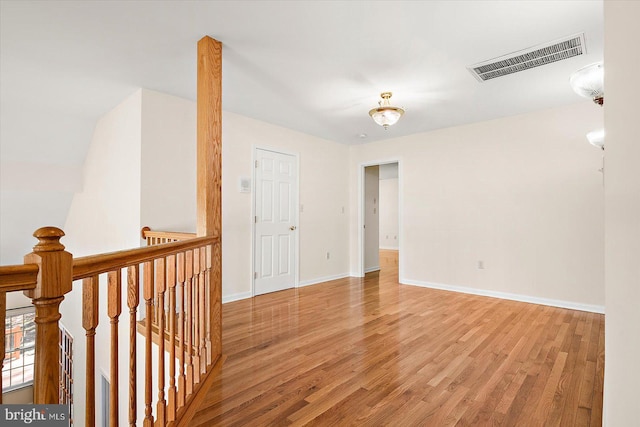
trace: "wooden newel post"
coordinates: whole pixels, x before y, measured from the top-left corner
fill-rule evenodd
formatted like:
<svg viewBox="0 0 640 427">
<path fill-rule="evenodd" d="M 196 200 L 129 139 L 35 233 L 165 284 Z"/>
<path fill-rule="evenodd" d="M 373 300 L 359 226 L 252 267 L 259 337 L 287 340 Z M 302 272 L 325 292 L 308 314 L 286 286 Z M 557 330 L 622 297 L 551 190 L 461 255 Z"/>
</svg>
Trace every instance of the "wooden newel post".
<svg viewBox="0 0 640 427">
<path fill-rule="evenodd" d="M 36 335 L 34 369 L 34 404 L 57 404 L 59 400 L 59 327 L 58 322 L 61 317 L 59 307 L 66 293 L 70 292 L 72 288 L 72 255 L 64 250 L 64 246 L 60 242 L 60 238 L 65 235 L 63 231 L 55 227 L 44 227 L 35 231 L 33 235 L 39 240 L 32 252 L 24 257 L 24 264 L 39 264 L 38 282 L 35 289 L 23 292 L 27 297 L 31 298 L 35 308 Z"/>
<path fill-rule="evenodd" d="M 213 248 L 209 246 L 206 250 L 206 277 L 209 284 L 208 306 L 209 312 L 207 318 L 209 322 L 208 351 L 208 362 L 214 362 L 221 354 L 221 328 L 222 322 L 221 311 L 222 257 L 221 243 L 222 239 L 222 43 L 207 36 L 198 41 L 197 105 L 197 236 L 217 236 L 220 240 Z"/>
</svg>

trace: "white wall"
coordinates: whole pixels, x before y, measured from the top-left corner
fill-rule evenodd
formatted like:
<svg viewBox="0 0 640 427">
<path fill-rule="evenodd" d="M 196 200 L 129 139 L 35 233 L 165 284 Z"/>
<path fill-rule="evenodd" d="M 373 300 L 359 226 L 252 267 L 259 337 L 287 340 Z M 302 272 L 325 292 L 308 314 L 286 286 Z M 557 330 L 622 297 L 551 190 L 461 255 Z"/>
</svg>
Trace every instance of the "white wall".
<svg viewBox="0 0 640 427">
<path fill-rule="evenodd" d="M 192 101 L 148 90 L 142 89 L 142 99 L 141 212 L 141 224 L 159 230 L 195 232 L 196 222 L 196 114 L 195 105 Z"/>
<path fill-rule="evenodd" d="M 24 255 L 30 253 L 37 242 L 36 237 L 31 237 L 34 231 L 44 226 L 55 226 L 60 228 L 64 226 L 66 211 L 65 206 L 70 206 L 73 194 L 65 191 L 31 191 L 1 190 L 0 195 L 0 206 L 2 210 L 0 214 L 0 235 L 2 243 L 0 251 L 0 265 L 17 265 L 22 264 Z M 7 309 L 31 306 L 31 300 L 23 295 L 22 291 L 7 293 Z M 43 215 L 47 218 L 47 223 L 41 223 Z M 19 222 L 19 226 L 15 225 Z"/>
<path fill-rule="evenodd" d="M 251 243 L 252 193 L 239 193 L 239 181 L 241 177 L 252 177 L 253 169 L 252 159 L 254 146 L 299 154 L 300 166 L 300 203 L 304 208 L 300 215 L 299 233 L 300 241 L 300 285 L 348 275 L 348 213 L 348 147 L 228 112 L 223 112 L 223 297 L 224 301 L 251 296 Z M 158 229 L 177 231 L 195 231 L 196 210 L 195 129 L 195 102 L 147 90 L 141 90 L 141 144 L 140 225 Z M 330 252 L 330 259 L 326 259 L 326 252 Z"/>
<path fill-rule="evenodd" d="M 364 261 L 364 272 L 376 271 L 380 269 L 379 262 L 379 234 L 380 220 L 379 209 L 380 205 L 379 194 L 379 166 L 369 166 L 364 168 L 364 248 L 365 252 Z"/>
<path fill-rule="evenodd" d="M 535 297 L 538 302 L 567 303 L 589 309 L 601 310 L 604 304 L 603 215 L 603 195 L 602 176 L 597 170 L 601 165 L 601 152 L 587 143 L 585 133 L 602 126 L 602 111 L 587 101 L 574 105 L 351 147 L 352 210 L 357 200 L 358 164 L 399 159 L 402 169 L 400 196 L 403 228 L 400 237 L 400 280 L 404 283 L 432 286 L 451 286 L 478 293 L 487 292 Z M 357 272 L 358 244 L 351 244 L 351 270 Z M 357 242 L 358 225 L 352 217 L 351 242 Z M 478 269 L 478 261 L 484 262 L 484 269 Z"/>
<path fill-rule="evenodd" d="M 145 224 L 161 230 L 193 231 L 195 224 L 195 111 L 193 102 L 147 90 L 139 90 L 102 118 L 97 124 L 85 163 L 83 191 L 75 195 L 64 229 L 68 237 L 63 240 L 68 250 L 76 256 L 108 252 L 140 246 L 140 228 Z M 80 313 L 82 284 L 78 281 L 63 305 L 63 323 L 76 339 L 74 349 L 74 377 L 76 390 L 84 390 L 84 360 L 86 351 Z M 108 346 L 103 343 L 109 342 L 109 320 L 106 314 L 106 279 L 101 277 L 100 290 L 100 325 L 97 330 L 96 381 L 98 386 L 101 372 L 109 378 L 110 366 Z M 126 301 L 126 279 L 123 277 L 123 313 L 120 318 L 119 348 L 128 349 L 129 316 Z M 119 363 L 120 367 L 119 380 L 121 387 L 128 383 L 128 350 L 120 352 Z M 144 406 L 144 370 L 138 369 L 138 413 L 142 415 Z M 128 393 L 122 393 L 119 404 L 122 424 L 127 420 Z M 84 406 L 77 403 L 75 418 L 81 420 L 84 416 Z M 144 340 L 138 335 L 138 349 L 144 349 Z M 157 366 L 157 355 L 154 351 L 153 362 Z M 100 417 L 100 407 L 95 411 Z M 154 391 L 154 402 L 158 394 Z"/>
<path fill-rule="evenodd" d="M 605 82 L 606 174 L 605 189 L 606 219 L 605 223 L 606 237 L 605 253 L 606 265 L 605 382 L 604 386 L 605 398 L 604 424 L 610 427 L 640 425 L 638 414 L 638 386 L 640 380 L 640 271 L 638 262 L 640 255 L 640 108 L 638 103 L 637 76 L 640 65 L 640 50 L 629 48 L 629 40 L 640 40 L 640 2 L 604 1 L 605 45 Z"/>
<path fill-rule="evenodd" d="M 135 247 L 139 245 L 140 215 L 141 107 L 142 92 L 137 91 L 98 121 L 84 166 L 84 181 L 83 190 L 74 196 L 64 228 L 66 235 L 61 241 L 75 257 Z M 85 365 L 86 350 L 85 343 L 85 331 L 82 327 L 82 282 L 75 282 L 73 291 L 66 296 L 61 306 L 62 322 L 74 338 L 74 391 L 86 390 Z M 109 319 L 106 315 L 106 283 L 100 282 L 100 309 L 99 326 L 96 338 L 96 384 L 99 385 L 100 370 L 109 374 Z M 120 342 L 121 348 L 128 348 L 128 320 L 125 291 L 123 295 L 123 314 L 120 320 L 121 327 Z M 120 384 L 127 384 L 128 350 L 120 353 Z M 75 405 L 75 418 L 82 425 L 84 418 L 83 393 L 78 393 Z M 120 403 L 121 408 L 127 408 L 126 393 Z"/>
<path fill-rule="evenodd" d="M 223 112 L 223 301 L 251 296 L 252 193 L 239 193 L 239 181 L 241 177 L 253 177 L 253 149 L 259 147 L 299 154 L 300 166 L 300 203 L 304 209 L 299 213 L 300 263 L 300 284 L 305 285 L 348 275 L 348 157 L 349 149 L 345 146 L 228 112 Z M 141 224 L 157 229 L 177 231 L 195 231 L 196 208 L 195 131 L 196 110 L 194 102 L 147 90 L 142 90 L 142 145 Z M 326 259 L 326 252 L 330 252 L 330 259 Z"/>
<path fill-rule="evenodd" d="M 398 210 L 398 185 L 399 181 L 396 174 L 396 178 L 380 179 L 379 186 L 380 214 L 380 228 L 379 245 L 381 249 L 389 249 L 398 250 L 399 223 Z"/>
<path fill-rule="evenodd" d="M 0 265 L 23 264 L 23 255 L 30 253 L 37 240 L 31 235 L 35 230 L 44 226 L 55 226 L 61 228 L 64 224 L 74 193 L 80 190 L 81 176 L 81 168 L 72 165 L 58 164 L 5 162 L 1 157 L 0 167 Z M 13 308 L 31 304 L 19 296 L 22 292 L 8 293 L 7 308 Z"/>
<path fill-rule="evenodd" d="M 345 146 L 225 111 L 223 115 L 223 301 L 250 296 L 251 291 L 252 193 L 239 193 L 239 181 L 241 177 L 253 177 L 253 148 L 257 147 L 298 154 L 300 171 L 299 183 L 301 211 L 299 215 L 300 261 L 300 284 L 305 285 L 348 275 L 349 240 L 348 223 L 349 214 L 348 163 L 349 149 Z M 326 252 L 330 252 L 330 259 L 326 259 Z"/>
</svg>

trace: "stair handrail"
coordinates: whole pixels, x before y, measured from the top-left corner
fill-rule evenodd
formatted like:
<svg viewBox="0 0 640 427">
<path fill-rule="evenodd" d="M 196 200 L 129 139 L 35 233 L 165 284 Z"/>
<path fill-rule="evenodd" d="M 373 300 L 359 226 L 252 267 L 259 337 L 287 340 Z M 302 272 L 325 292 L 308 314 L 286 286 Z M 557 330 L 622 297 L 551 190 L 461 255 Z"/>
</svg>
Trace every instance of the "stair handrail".
<svg viewBox="0 0 640 427">
<path fill-rule="evenodd" d="M 137 311 L 141 301 L 146 304 L 148 317 L 155 315 L 160 330 L 172 337 L 167 349 L 169 370 L 165 370 L 163 357 L 158 357 L 158 374 L 151 373 L 151 322 L 146 321 L 145 359 L 139 372 L 134 358 L 131 362 L 129 396 L 135 395 L 137 371 L 145 376 L 145 404 L 144 425 L 186 425 L 222 363 L 219 351 L 220 308 L 220 265 L 213 257 L 220 253 L 220 238 L 216 236 L 197 237 L 184 234 L 185 240 L 95 255 L 73 258 L 60 241 L 65 232 L 55 227 L 44 227 L 33 232 L 38 241 L 31 253 L 25 256 L 23 265 L 0 266 L 0 321 L 4 322 L 6 310 L 6 292 L 23 291 L 32 301 L 35 311 L 34 404 L 55 404 L 59 403 L 60 375 L 59 330 L 60 304 L 72 289 L 74 281 L 81 280 L 83 306 L 81 311 L 82 325 L 86 331 L 87 353 L 86 390 L 75 390 L 85 395 L 85 426 L 95 426 L 95 338 L 99 311 L 105 310 L 111 321 L 111 421 L 114 426 L 119 423 L 117 371 L 118 330 L 122 301 L 128 305 L 130 317 L 130 354 L 136 353 L 135 342 Z M 164 372 L 169 372 L 169 384 L 165 387 L 162 379 L 158 385 L 158 397 L 154 418 L 152 411 L 151 378 L 164 378 Z M 137 425 L 138 421 L 135 396 L 129 405 L 129 425 Z M 106 285 L 107 301 L 99 301 L 99 288 Z M 157 343 L 159 355 L 165 353 L 165 339 Z M 4 349 L 5 329 L 0 334 L 0 348 Z M 99 275 L 106 275 L 106 283 L 100 283 Z"/>
</svg>

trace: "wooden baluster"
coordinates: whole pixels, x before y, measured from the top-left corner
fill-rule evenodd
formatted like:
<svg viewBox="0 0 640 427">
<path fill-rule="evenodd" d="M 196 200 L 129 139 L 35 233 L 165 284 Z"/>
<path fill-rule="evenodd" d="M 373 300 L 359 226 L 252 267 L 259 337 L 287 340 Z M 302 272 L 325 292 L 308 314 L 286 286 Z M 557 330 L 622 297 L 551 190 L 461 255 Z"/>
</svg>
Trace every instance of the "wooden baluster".
<svg viewBox="0 0 640 427">
<path fill-rule="evenodd" d="M 180 408 L 185 404 L 185 374 L 184 370 L 185 356 L 184 358 L 185 345 L 184 341 L 185 337 L 185 305 L 186 301 L 185 296 L 185 266 L 184 261 L 185 257 L 185 253 L 177 253 L 177 278 L 179 289 L 179 295 L 180 305 L 178 321 L 178 339 L 179 343 L 178 362 L 179 367 L 178 380 L 178 384 L 177 407 Z"/>
<path fill-rule="evenodd" d="M 222 282 L 221 243 L 219 242 L 213 245 L 212 256 L 211 263 L 212 261 L 210 280 L 210 285 L 212 289 L 211 293 L 212 301 L 212 315 L 211 324 L 213 347 L 212 351 L 215 356 L 214 360 L 218 359 L 222 353 L 222 338 L 221 334 L 222 326 L 222 313 L 221 300 L 222 296 L 221 291 Z"/>
<path fill-rule="evenodd" d="M 83 327 L 86 331 L 86 377 L 85 426 L 95 426 L 95 408 L 96 404 L 95 393 L 95 330 L 98 324 L 99 314 L 99 306 L 98 291 L 99 277 L 96 275 L 83 279 L 83 304 L 82 308 L 83 316 Z"/>
<path fill-rule="evenodd" d="M 145 412 L 144 427 L 153 427 L 154 423 L 154 419 L 152 413 L 152 319 L 153 315 L 152 313 L 154 290 L 154 279 L 153 262 L 144 262 L 144 276 L 143 297 L 145 301 L 146 318 L 145 321 Z"/>
<path fill-rule="evenodd" d="M 205 254 L 206 254 L 205 264 L 206 268 L 205 275 L 206 303 L 206 325 L 207 366 L 211 365 L 213 361 L 212 357 L 213 351 L 212 321 L 214 314 L 213 310 L 214 310 L 216 298 L 214 293 L 211 279 L 212 257 L 212 249 L 211 245 L 207 245 Z"/>
<path fill-rule="evenodd" d="M 175 352 L 176 348 L 176 259 L 175 255 L 167 256 L 167 286 L 169 290 L 169 306 L 168 310 L 169 322 L 169 340 L 170 344 L 169 355 L 169 385 L 168 394 L 167 421 L 174 421 L 176 418 L 176 395 L 175 366 L 176 356 Z"/>
<path fill-rule="evenodd" d="M 200 368 L 201 373 L 205 373 L 207 365 L 207 349 L 206 338 L 207 340 L 206 322 L 208 310 L 208 306 L 206 303 L 208 296 L 206 293 L 206 276 L 205 272 L 206 268 L 206 247 L 201 247 L 199 253 L 200 253 L 199 274 L 199 294 L 200 298 L 199 302 L 200 348 L 199 350 L 201 363 Z"/>
<path fill-rule="evenodd" d="M 186 387 L 185 391 L 187 396 L 192 394 L 193 390 L 194 381 L 192 353 L 193 337 L 193 323 L 192 325 L 193 314 L 193 252 L 190 250 L 185 253 L 185 269 L 186 291 L 185 299 L 187 304 L 185 318 L 186 316 L 185 335 L 187 357 L 186 372 Z"/>
<path fill-rule="evenodd" d="M 127 303 L 129 310 L 130 317 L 129 344 L 129 357 L 130 361 L 129 370 L 129 423 L 130 427 L 135 427 L 137 419 L 137 392 L 136 388 L 137 362 L 136 340 L 137 336 L 136 330 L 137 314 L 137 309 L 139 302 L 139 269 L 137 264 L 129 267 L 127 271 L 128 284 L 127 291 Z"/>
<path fill-rule="evenodd" d="M 59 336 L 58 343 L 60 344 L 59 349 L 59 358 L 60 362 L 59 371 L 60 375 L 59 376 L 60 380 L 59 393 L 59 402 L 61 405 L 64 401 L 63 394 L 64 396 L 63 387 L 63 371 L 64 373 L 63 364 L 64 363 L 63 346 L 64 346 L 63 341 L 64 339 L 62 333 L 62 329 L 59 329 Z"/>
<path fill-rule="evenodd" d="M 193 363 L 194 383 L 200 383 L 200 353 L 199 349 L 200 341 L 200 304 L 199 306 L 200 298 L 200 251 L 198 247 L 193 250 L 193 267 L 194 271 L 193 286 L 194 299 L 193 306 L 194 307 L 193 314 L 194 333 L 192 345 L 194 352 Z"/>
<path fill-rule="evenodd" d="M 159 317 L 159 304 L 158 300 L 157 289 L 156 290 L 153 297 L 153 325 L 157 327 L 159 320 L 158 315 Z"/>
<path fill-rule="evenodd" d="M 117 427 L 119 424 L 119 407 L 118 402 L 119 398 L 118 379 L 118 327 L 119 317 L 121 313 L 121 277 L 122 271 L 119 269 L 108 273 L 108 286 L 107 311 L 111 326 L 110 371 L 110 414 L 109 418 L 111 427 Z"/>
<path fill-rule="evenodd" d="M 27 297 L 31 298 L 35 309 L 35 330 L 34 382 L 33 403 L 38 404 L 55 404 L 59 402 L 60 377 L 59 366 L 59 326 L 58 322 L 60 318 L 59 305 L 63 300 L 65 294 L 72 290 L 72 255 L 64 250 L 64 246 L 60 243 L 60 239 L 65 233 L 56 227 L 44 227 L 35 231 L 33 235 L 39 240 L 32 252 L 24 257 L 24 264 L 39 264 L 38 282 L 35 289 L 23 292 Z"/>
<path fill-rule="evenodd" d="M 158 304 L 156 308 L 158 316 L 158 400 L 156 410 L 156 423 L 161 426 L 165 425 L 166 415 L 166 404 L 164 392 L 165 376 L 165 370 L 164 366 L 165 356 L 165 312 L 164 308 L 166 284 L 165 258 L 156 259 L 156 288 Z"/>
<path fill-rule="evenodd" d="M 5 329 L 6 315 L 6 292 L 0 291 L 0 325 L 3 329 L 0 335 L 0 373 L 4 367 L 5 353 L 5 335 L 6 327 Z M 0 381 L 0 404 L 2 404 L 2 396 L 3 390 L 2 381 Z"/>
</svg>

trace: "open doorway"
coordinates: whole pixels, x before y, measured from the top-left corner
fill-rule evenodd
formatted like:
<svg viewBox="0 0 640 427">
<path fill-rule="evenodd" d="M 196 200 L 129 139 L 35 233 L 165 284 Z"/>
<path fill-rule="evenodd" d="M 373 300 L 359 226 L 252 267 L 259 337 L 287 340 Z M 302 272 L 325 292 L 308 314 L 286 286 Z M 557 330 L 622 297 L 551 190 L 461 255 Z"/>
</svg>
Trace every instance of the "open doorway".
<svg viewBox="0 0 640 427">
<path fill-rule="evenodd" d="M 379 264 L 382 272 L 398 275 L 399 235 L 399 207 L 398 196 L 399 192 L 398 181 L 398 162 L 379 165 Z"/>
<path fill-rule="evenodd" d="M 362 166 L 362 193 L 361 203 L 362 237 L 361 244 L 362 274 L 377 272 L 392 275 L 397 279 L 399 270 L 400 232 L 399 172 L 399 163 L 395 161 Z"/>
</svg>

